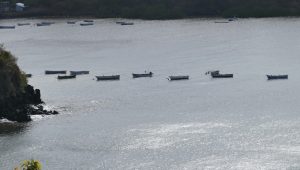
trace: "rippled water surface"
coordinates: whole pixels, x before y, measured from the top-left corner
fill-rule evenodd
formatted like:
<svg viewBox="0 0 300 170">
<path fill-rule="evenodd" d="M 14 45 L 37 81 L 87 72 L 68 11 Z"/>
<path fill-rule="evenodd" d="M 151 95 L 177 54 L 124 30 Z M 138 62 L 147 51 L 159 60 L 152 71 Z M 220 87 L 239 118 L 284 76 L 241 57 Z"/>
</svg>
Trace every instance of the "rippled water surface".
<svg viewBox="0 0 300 170">
<path fill-rule="evenodd" d="M 273 19 L 243 19 L 225 24 L 203 19 L 160 21 L 150 21 L 134 20 L 135 26 L 122 26 L 115 24 L 116 19 L 95 20 L 95 26 L 66 25 L 66 20 L 56 20 L 54 25 L 47 27 L 26 26 L 18 27 L 14 30 L 0 30 L 0 41 L 9 50 L 18 57 L 18 63 L 25 72 L 34 74 L 29 83 L 42 90 L 42 96 L 48 107 L 60 111 L 61 115 L 46 117 L 35 117 L 33 122 L 26 124 L 19 124 L 2 121 L 0 125 L 0 170 L 13 169 L 21 160 L 33 158 L 40 160 L 44 169 L 222 169 L 300 169 L 300 87 L 300 18 L 275 18 Z M 74 80 L 58 81 L 55 76 L 44 76 L 45 69 L 90 70 L 92 74 L 79 76 Z M 207 71 L 217 69 L 225 73 L 234 73 L 234 78 L 214 80 L 203 74 Z M 94 80 L 95 75 L 121 74 L 121 81 L 98 82 Z M 131 72 L 139 73 L 148 70 L 154 72 L 154 78 L 132 79 Z M 267 81 L 265 74 L 289 74 L 289 80 Z M 166 78 L 170 75 L 190 75 L 190 81 L 169 82 Z M 36 23 L 40 20 L 1 20 L 0 25 L 8 25 L 24 22 Z"/>
</svg>

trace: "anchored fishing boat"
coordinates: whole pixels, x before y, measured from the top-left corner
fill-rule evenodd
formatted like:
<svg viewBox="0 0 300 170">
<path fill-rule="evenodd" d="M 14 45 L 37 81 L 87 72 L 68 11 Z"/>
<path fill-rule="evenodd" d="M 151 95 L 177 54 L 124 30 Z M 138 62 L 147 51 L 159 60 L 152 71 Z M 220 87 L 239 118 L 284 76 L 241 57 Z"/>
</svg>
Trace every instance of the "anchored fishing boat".
<svg viewBox="0 0 300 170">
<path fill-rule="evenodd" d="M 215 21 L 215 23 L 229 23 L 229 21 Z"/>
<path fill-rule="evenodd" d="M 80 23 L 80 26 L 89 26 L 94 25 L 94 23 Z"/>
<path fill-rule="evenodd" d="M 266 75 L 268 79 L 269 80 L 282 79 L 288 79 L 288 75 Z"/>
<path fill-rule="evenodd" d="M 204 74 L 206 75 L 211 74 L 219 74 L 220 71 L 218 70 L 214 70 L 210 71 L 208 71 Z"/>
<path fill-rule="evenodd" d="M 15 29 L 15 26 L 0 26 L 0 29 Z"/>
<path fill-rule="evenodd" d="M 24 26 L 31 25 L 30 23 L 19 23 L 16 25 L 20 26 Z"/>
<path fill-rule="evenodd" d="M 153 73 L 151 72 L 147 73 L 137 74 L 134 73 L 132 74 L 133 78 L 137 78 L 146 77 L 152 77 L 153 75 Z"/>
<path fill-rule="evenodd" d="M 62 76 L 60 75 L 56 78 L 60 80 L 63 79 L 72 79 L 76 78 L 76 75 L 64 75 Z"/>
<path fill-rule="evenodd" d="M 53 71 L 47 70 L 46 69 L 45 74 L 66 74 L 67 71 Z"/>
<path fill-rule="evenodd" d="M 52 22 L 44 21 L 40 23 L 43 24 L 48 24 L 51 25 L 56 23 L 54 22 Z"/>
<path fill-rule="evenodd" d="M 85 22 L 90 22 L 90 23 L 95 21 L 91 20 L 87 19 L 88 20 L 82 20 Z"/>
<path fill-rule="evenodd" d="M 204 74 L 207 74 L 205 75 L 210 74 L 212 78 L 233 78 L 233 74 L 220 74 L 220 71 L 218 70 L 212 70 L 214 71 L 209 71 Z"/>
<path fill-rule="evenodd" d="M 122 22 L 119 24 L 124 25 L 134 25 L 134 23 L 132 22 Z"/>
<path fill-rule="evenodd" d="M 44 26 L 50 26 L 52 24 L 48 23 L 38 23 L 35 25 L 39 27 Z"/>
<path fill-rule="evenodd" d="M 189 78 L 189 76 L 185 75 L 187 76 L 169 76 L 169 78 L 167 78 L 171 81 L 176 80 L 188 80 Z"/>
<path fill-rule="evenodd" d="M 89 74 L 89 71 L 70 71 L 70 74 L 73 75 L 78 75 Z"/>
<path fill-rule="evenodd" d="M 96 77 L 98 81 L 105 80 L 120 80 L 120 75 L 112 75 L 110 76 L 96 76 Z"/>
<path fill-rule="evenodd" d="M 211 74 L 212 78 L 233 78 L 233 74 Z"/>
</svg>

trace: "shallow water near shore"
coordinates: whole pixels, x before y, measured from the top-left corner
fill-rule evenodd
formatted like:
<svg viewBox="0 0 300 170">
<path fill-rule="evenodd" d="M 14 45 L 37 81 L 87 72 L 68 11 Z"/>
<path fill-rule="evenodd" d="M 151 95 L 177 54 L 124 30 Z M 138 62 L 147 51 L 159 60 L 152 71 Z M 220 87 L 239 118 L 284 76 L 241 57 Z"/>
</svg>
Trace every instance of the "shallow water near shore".
<svg viewBox="0 0 300 170">
<path fill-rule="evenodd" d="M 43 27 L 29 26 L 17 27 L 13 30 L 0 30 L 0 41 L 9 50 L 18 57 L 18 63 L 25 72 L 33 74 L 29 81 L 34 87 L 40 89 L 44 100 L 49 108 L 58 110 L 61 114 L 56 116 L 35 117 L 35 121 L 25 124 L 20 124 L 0 121 L 0 169 L 12 169 L 25 159 L 37 159 L 41 161 L 44 169 L 198 169 L 300 169 L 300 163 L 300 87 L 300 57 L 300 18 L 272 18 L 268 19 L 241 19 L 228 23 L 215 23 L 215 19 L 199 19 L 155 21 L 132 20 L 135 24 L 131 26 L 123 26 L 115 24 L 118 19 L 103 19 L 95 20 L 95 25 L 91 26 L 68 25 L 64 19 L 54 20 L 55 24 Z M 73 80 L 57 80 L 55 75 L 44 75 L 44 70 L 89 70 L 91 75 L 82 75 Z M 203 73 L 217 68 L 223 73 L 234 73 L 234 79 L 212 79 Z M 121 74 L 121 81 L 96 82 L 95 75 Z M 289 74 L 289 80 L 267 81 L 265 74 Z M 42 20 L 16 19 L 18 20 L 1 20 L 0 25 L 8 25 L 24 22 L 38 23 Z M 146 70 L 152 71 L 155 75 L 151 78 L 132 79 L 131 73 L 141 73 Z M 189 75 L 191 80 L 169 82 L 166 78 L 171 75 Z"/>
</svg>

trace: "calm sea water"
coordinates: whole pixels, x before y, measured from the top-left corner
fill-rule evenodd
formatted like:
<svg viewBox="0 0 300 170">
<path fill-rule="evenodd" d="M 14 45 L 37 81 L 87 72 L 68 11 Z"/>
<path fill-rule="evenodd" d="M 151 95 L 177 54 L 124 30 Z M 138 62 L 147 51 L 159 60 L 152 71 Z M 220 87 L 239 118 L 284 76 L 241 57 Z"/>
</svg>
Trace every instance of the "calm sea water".
<svg viewBox="0 0 300 170">
<path fill-rule="evenodd" d="M 43 99 L 49 108 L 62 112 L 59 116 L 35 117 L 33 122 L 25 124 L 10 123 L 4 122 L 0 123 L 0 170 L 12 169 L 25 159 L 37 159 L 41 161 L 44 169 L 218 169 L 300 169 L 300 74 L 300 18 L 275 18 L 271 19 L 242 19 L 226 24 L 214 23 L 215 19 L 201 19 L 158 21 L 150 21 L 134 20 L 135 26 L 122 26 L 115 24 L 116 19 L 95 20 L 95 26 L 66 25 L 66 20 L 51 20 L 57 23 L 48 27 L 25 26 L 10 30 L 0 30 L 0 41 L 9 50 L 18 57 L 18 63 L 25 72 L 34 74 L 28 82 L 41 90 Z M 78 76 L 76 80 L 58 81 L 55 76 L 43 75 L 46 69 L 53 70 L 91 70 L 91 75 Z M 205 71 L 218 69 L 225 73 L 234 73 L 234 78 L 214 80 L 204 75 Z M 95 81 L 95 75 L 121 74 L 121 81 L 99 82 Z M 131 72 L 140 73 L 146 70 L 154 72 L 154 78 L 131 79 Z M 289 74 L 289 80 L 267 81 L 265 74 Z M 190 75 L 190 80 L 186 81 L 168 82 L 167 75 Z M 8 25 L 24 22 L 36 23 L 41 20 L 1 20 L 0 25 Z"/>
</svg>

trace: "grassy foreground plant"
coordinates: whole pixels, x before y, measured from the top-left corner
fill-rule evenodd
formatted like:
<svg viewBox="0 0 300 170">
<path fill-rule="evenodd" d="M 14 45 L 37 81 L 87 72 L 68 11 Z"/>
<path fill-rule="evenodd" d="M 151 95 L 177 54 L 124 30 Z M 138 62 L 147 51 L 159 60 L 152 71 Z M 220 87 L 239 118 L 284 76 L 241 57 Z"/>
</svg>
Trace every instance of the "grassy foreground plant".
<svg viewBox="0 0 300 170">
<path fill-rule="evenodd" d="M 37 160 L 33 160 L 33 159 L 31 160 L 27 160 L 23 161 L 23 163 L 21 165 L 21 170 L 42 170 L 42 166 L 40 162 Z M 15 167 L 15 170 L 19 170 L 18 166 L 16 169 Z"/>
</svg>

